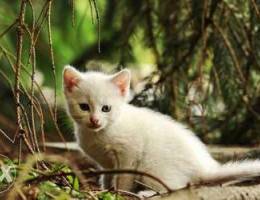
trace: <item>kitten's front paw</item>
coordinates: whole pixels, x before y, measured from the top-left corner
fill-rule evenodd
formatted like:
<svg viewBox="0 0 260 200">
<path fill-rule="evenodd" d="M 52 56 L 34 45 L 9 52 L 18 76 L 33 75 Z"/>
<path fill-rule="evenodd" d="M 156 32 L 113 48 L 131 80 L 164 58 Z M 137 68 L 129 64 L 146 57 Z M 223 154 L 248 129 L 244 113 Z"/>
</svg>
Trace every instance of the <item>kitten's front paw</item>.
<svg viewBox="0 0 260 200">
<path fill-rule="evenodd" d="M 143 199 L 151 197 L 155 195 L 156 195 L 158 194 L 154 191 L 150 190 L 146 190 L 138 192 L 138 196 Z"/>
</svg>

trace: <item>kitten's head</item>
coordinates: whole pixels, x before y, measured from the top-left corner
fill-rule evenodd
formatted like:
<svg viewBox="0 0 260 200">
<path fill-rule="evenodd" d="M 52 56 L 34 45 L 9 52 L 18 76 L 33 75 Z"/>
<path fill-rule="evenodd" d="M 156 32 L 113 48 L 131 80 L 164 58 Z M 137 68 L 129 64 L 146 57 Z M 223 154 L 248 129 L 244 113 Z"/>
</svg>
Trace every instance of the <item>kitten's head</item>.
<svg viewBox="0 0 260 200">
<path fill-rule="evenodd" d="M 74 68 L 70 66 L 66 66 L 63 73 L 63 83 L 64 91 L 66 98 L 69 112 L 72 117 L 75 121 L 79 125 L 97 132 L 109 126 L 119 117 L 121 105 L 126 101 L 129 90 L 130 82 L 130 72 L 126 69 L 119 72 L 113 75 L 106 75 L 102 73 L 98 72 L 92 72 L 82 73 L 78 71 Z"/>
</svg>

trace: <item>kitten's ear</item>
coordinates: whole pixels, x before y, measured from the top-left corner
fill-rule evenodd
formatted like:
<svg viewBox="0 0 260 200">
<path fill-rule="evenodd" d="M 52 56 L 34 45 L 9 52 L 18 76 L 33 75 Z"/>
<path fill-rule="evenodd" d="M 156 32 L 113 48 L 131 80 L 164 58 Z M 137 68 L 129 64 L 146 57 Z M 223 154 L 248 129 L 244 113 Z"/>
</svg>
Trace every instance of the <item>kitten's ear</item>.
<svg viewBox="0 0 260 200">
<path fill-rule="evenodd" d="M 111 81 L 118 87 L 122 96 L 126 96 L 129 90 L 130 84 L 131 74 L 129 70 L 128 69 L 124 69 L 113 76 Z"/>
<path fill-rule="evenodd" d="M 79 82 L 80 78 L 81 75 L 79 71 L 77 71 L 74 67 L 67 65 L 64 67 L 63 76 L 63 80 L 64 88 L 70 92 L 72 91 L 73 87 L 77 86 L 78 82 Z"/>
</svg>

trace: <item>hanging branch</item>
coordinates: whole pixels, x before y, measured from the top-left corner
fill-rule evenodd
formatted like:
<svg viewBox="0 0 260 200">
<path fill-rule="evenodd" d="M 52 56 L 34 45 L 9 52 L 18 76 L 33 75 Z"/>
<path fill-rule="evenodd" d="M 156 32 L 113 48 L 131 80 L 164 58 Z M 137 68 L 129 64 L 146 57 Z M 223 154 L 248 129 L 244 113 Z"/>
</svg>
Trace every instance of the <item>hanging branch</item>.
<svg viewBox="0 0 260 200">
<path fill-rule="evenodd" d="M 154 26 L 152 16 L 152 7 L 150 0 L 146 0 L 146 18 L 147 30 L 150 44 L 154 53 L 157 65 L 160 65 L 160 54 L 157 45 L 156 40 L 156 36 L 154 34 Z"/>
<path fill-rule="evenodd" d="M 51 20 L 51 14 L 52 4 L 52 0 L 49 0 L 48 4 L 47 13 L 47 20 L 48 32 L 49 48 L 51 59 L 51 61 L 52 67 L 51 67 L 53 75 L 54 85 L 54 115 L 55 123 L 57 123 L 57 88 L 56 73 L 54 57 L 53 49 L 52 38 Z"/>
<path fill-rule="evenodd" d="M 75 24 L 75 0 L 70 0 L 71 11 L 72 25 L 74 28 Z"/>
<path fill-rule="evenodd" d="M 255 0 L 251 0 L 252 3 L 256 14 L 259 19 L 260 19 L 260 12 L 257 5 Z"/>
<path fill-rule="evenodd" d="M 17 128 L 17 133 L 16 133 L 19 140 L 19 154 L 18 158 L 19 164 L 21 159 L 22 143 L 22 139 L 31 153 L 35 153 L 34 152 L 31 146 L 26 137 L 25 131 L 21 120 L 21 116 L 22 112 L 20 100 L 20 80 L 21 62 L 23 45 L 24 25 L 24 21 L 26 8 L 27 0 L 21 0 L 20 12 L 18 21 L 17 34 L 17 53 L 16 57 L 15 74 L 15 88 L 14 93 L 15 91 L 16 109 L 16 122 L 18 127 Z"/>
<path fill-rule="evenodd" d="M 31 150 L 29 151 L 34 150 L 34 139 L 32 131 L 30 125 L 29 118 L 23 105 L 21 103 L 20 106 L 22 112 L 21 116 L 21 120 L 23 119 L 25 122 L 25 124 L 30 136 L 31 144 L 33 145 L 32 148 L 30 144 L 29 142 L 25 143 L 30 145 L 30 147 L 26 147 Z M 13 72 L 15 73 L 15 66 L 9 57 L 9 52 L 1 46 L 0 47 L 0 48 L 5 56 L 7 60 L 10 65 Z M 30 94 L 27 92 L 25 86 L 24 87 L 22 83 L 20 83 L 20 93 L 24 95 L 29 99 L 31 98 Z M 12 140 L 8 135 L 8 140 L 12 143 L 14 144 L 16 140 L 16 134 L 15 136 Z M 22 141 L 19 141 L 19 148 L 21 147 L 22 143 Z M 21 69 L 23 68 L 23 64 L 21 62 Z M 14 97 L 15 95 L 15 91 L 13 91 Z M 19 154 L 20 156 L 21 152 L 19 149 Z M 8 134 L 3 135 L 6 137 L 7 135 Z M 26 136 L 26 131 L 25 133 L 25 138 Z M 15 56 L 12 57 L 15 59 Z M 10 85 L 12 88 L 11 82 Z M 27 138 L 26 140 L 28 141 Z M 4 77 L 6 77 L 5 75 Z M 7 80 L 9 80 L 8 78 Z M 28 74 L 29 76 L 29 73 Z"/>
<path fill-rule="evenodd" d="M 35 122 L 34 108 L 35 106 L 33 101 L 34 93 L 34 86 L 36 63 L 36 54 L 34 36 L 35 38 L 35 12 L 31 0 L 28 1 L 31 8 L 32 14 L 32 27 L 30 33 L 29 31 L 30 37 L 30 50 L 29 59 L 31 63 L 32 68 L 31 77 L 31 85 L 30 102 L 31 120 L 32 143 L 35 151 L 40 152 L 39 146 L 36 133 Z"/>
<path fill-rule="evenodd" d="M 94 24 L 94 18 L 93 13 L 92 0 L 88 0 L 89 2 L 90 9 L 91 17 L 92 24 Z"/>
<path fill-rule="evenodd" d="M 40 95 L 47 106 L 48 110 L 48 112 L 50 115 L 50 116 L 54 123 L 55 128 L 58 133 L 58 134 L 62 141 L 63 142 L 65 143 L 65 147 L 66 145 L 66 141 L 61 132 L 60 131 L 59 127 L 58 127 L 57 123 L 55 123 L 54 113 L 50 105 L 42 91 L 40 86 L 34 79 L 34 83 L 37 88 L 37 90 L 40 94 Z M 11 60 L 12 59 L 16 59 L 15 55 L 14 55 L 2 46 L 0 46 L 0 48 L 3 52 L 7 59 L 13 70 L 14 71 L 15 71 L 15 67 L 12 66 L 14 66 Z M 26 68 L 26 66 L 21 63 L 21 68 L 25 73 L 25 75 L 31 76 L 31 74 Z M 25 87 L 21 85 L 23 87 L 23 91 L 24 91 L 28 99 L 30 99 L 30 96 L 26 91 Z M 34 107 L 37 108 L 37 106 Z M 40 123 L 45 123 L 43 122 L 42 122 Z M 37 101 L 36 99 L 35 101 Z M 43 138 L 43 135 L 42 136 Z"/>
<path fill-rule="evenodd" d="M 24 23 L 24 18 L 26 6 L 26 0 L 22 0 L 21 3 L 20 13 L 19 18 L 19 24 L 17 30 L 17 39 L 18 37 L 17 44 L 17 52 L 15 74 L 15 94 L 16 104 L 16 108 L 17 124 L 20 130 L 22 130 L 21 114 L 20 105 L 20 83 L 19 79 L 20 77 L 21 61 L 22 53 L 23 39 L 24 29 L 23 31 Z"/>
<path fill-rule="evenodd" d="M 46 0 L 39 14 L 36 19 L 34 8 L 31 0 L 21 0 L 19 15 L 15 21 L 0 34 L 0 38 L 2 37 L 17 25 L 17 40 L 16 55 L 14 55 L 5 49 L 1 47 L 3 53 L 14 71 L 15 77 L 14 90 L 14 94 L 16 105 L 16 118 L 17 128 L 15 136 L 13 140 L 6 134 L 2 130 L 1 132 L 4 136 L 8 136 L 9 141 L 15 142 L 17 137 L 19 140 L 19 162 L 21 158 L 22 145 L 24 142 L 31 153 L 40 152 L 36 131 L 36 124 L 35 117 L 39 117 L 41 121 L 40 125 L 41 131 L 41 137 L 44 144 L 45 140 L 43 126 L 44 122 L 42 109 L 40 104 L 35 96 L 35 85 L 36 85 L 43 99 L 47 102 L 39 86 L 35 81 L 36 59 L 36 51 L 35 46 L 41 30 L 44 21 L 47 19 L 48 37 L 53 76 L 55 84 L 54 91 L 54 111 L 48 106 L 52 118 L 59 135 L 64 143 L 65 140 L 61 133 L 57 124 L 57 102 L 56 73 L 53 49 L 51 24 L 52 4 L 52 0 Z M 25 36 L 27 33 L 30 38 L 30 49 L 28 58 L 28 62 L 24 67 L 22 61 L 23 45 Z M 21 70 L 25 70 L 30 76 L 31 81 L 30 92 L 27 92 L 21 81 Z M 27 4 L 31 7 L 32 19 L 32 27 L 28 26 L 25 21 L 26 8 Z M 100 41 L 100 19 L 98 10 L 96 0 L 89 0 L 92 2 L 95 12 L 98 25 L 98 37 Z M 30 118 L 26 107 L 20 103 L 20 98 L 23 95 L 28 98 L 30 102 Z M 32 69 L 31 73 L 28 73 L 27 67 L 30 62 Z M 74 0 L 71 0 L 73 9 L 73 22 L 74 20 Z M 10 58 L 15 59 L 15 65 L 13 65 Z M 99 53 L 100 51 L 100 43 L 99 45 Z M 36 111 L 37 116 L 34 115 Z"/>
<path fill-rule="evenodd" d="M 36 32 L 34 40 L 35 42 L 35 44 L 39 36 L 41 29 L 42 28 L 47 15 L 48 11 L 49 0 L 46 0 L 44 5 L 43 6 L 43 7 L 35 23 L 35 30 Z"/>
<path fill-rule="evenodd" d="M 94 8 L 96 16 L 97 24 L 98 38 L 98 53 L 101 53 L 101 49 L 100 44 L 101 46 L 100 39 L 101 41 L 100 36 L 100 19 L 99 12 L 97 6 L 96 0 L 92 0 L 90 0 L 90 2 L 92 1 L 93 3 Z M 90 4 L 90 6 L 92 6 L 91 2 Z"/>
<path fill-rule="evenodd" d="M 244 91 L 247 91 L 246 80 L 243 73 L 239 62 L 234 49 L 233 48 L 229 40 L 222 29 L 218 24 L 213 21 L 213 25 L 214 27 L 220 35 L 222 39 L 224 44 L 229 52 L 232 60 L 234 64 L 234 66 L 238 74 L 238 76 L 241 82 L 241 86 L 243 86 Z"/>
</svg>

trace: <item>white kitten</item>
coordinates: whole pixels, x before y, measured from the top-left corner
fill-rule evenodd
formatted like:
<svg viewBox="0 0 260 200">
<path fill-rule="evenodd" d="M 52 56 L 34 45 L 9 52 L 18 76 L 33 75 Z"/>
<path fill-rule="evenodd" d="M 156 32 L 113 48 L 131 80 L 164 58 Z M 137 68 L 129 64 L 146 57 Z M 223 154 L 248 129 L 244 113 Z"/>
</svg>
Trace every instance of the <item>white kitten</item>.
<svg viewBox="0 0 260 200">
<path fill-rule="evenodd" d="M 64 91 L 67 101 L 69 113 L 75 122 L 76 134 L 77 141 L 79 145 L 85 153 L 99 164 L 103 168 L 107 168 L 134 169 L 147 172 L 158 177 L 173 189 L 184 187 L 188 184 L 225 178 L 237 178 L 240 176 L 253 175 L 260 172 L 260 161 L 246 161 L 221 165 L 211 157 L 203 143 L 189 130 L 181 124 L 175 121 L 169 117 L 145 108 L 140 108 L 127 104 L 126 99 L 129 91 L 130 79 L 130 71 L 124 70 L 114 75 L 107 75 L 97 72 L 92 72 L 82 73 L 67 65 L 64 70 Z M 117 180 L 119 188 L 127 190 L 133 190 L 134 180 L 138 179 L 146 184 L 151 186 L 160 191 L 164 189 L 156 182 L 146 177 L 141 177 L 126 175 L 118 175 Z M 111 177 L 106 176 L 103 185 L 107 187 L 111 186 Z"/>
</svg>

